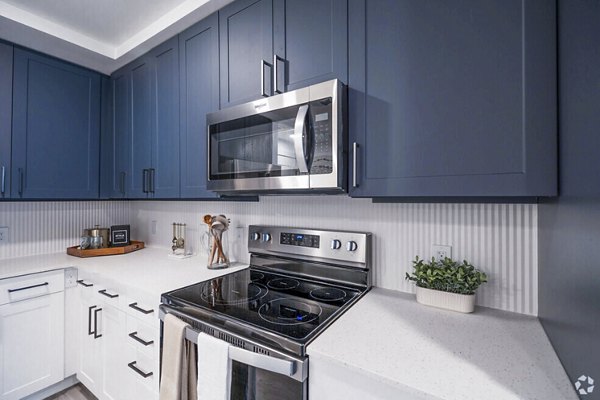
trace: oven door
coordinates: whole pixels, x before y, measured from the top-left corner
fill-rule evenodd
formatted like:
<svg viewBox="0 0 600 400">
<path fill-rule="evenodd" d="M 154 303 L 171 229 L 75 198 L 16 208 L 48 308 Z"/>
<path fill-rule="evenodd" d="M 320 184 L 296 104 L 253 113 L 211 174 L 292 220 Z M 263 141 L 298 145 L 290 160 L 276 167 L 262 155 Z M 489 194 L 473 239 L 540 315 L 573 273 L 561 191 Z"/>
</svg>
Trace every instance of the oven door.
<svg viewBox="0 0 600 400">
<path fill-rule="evenodd" d="M 166 313 L 171 313 L 191 325 L 186 330 L 186 339 L 195 342 L 200 331 L 226 341 L 230 344 L 229 353 L 232 368 L 231 377 L 230 400 L 308 400 L 308 358 L 292 356 L 270 348 L 221 328 L 208 322 L 199 320 L 181 312 L 175 308 L 162 304 L 160 308 L 161 330 L 161 359 L 162 357 L 162 343 L 163 321 Z"/>
<path fill-rule="evenodd" d="M 252 193 L 263 192 L 308 191 L 312 188 L 342 190 L 345 186 L 337 167 L 340 156 L 341 142 L 337 136 L 340 131 L 338 90 L 343 86 L 335 80 L 325 83 L 226 109 L 207 116 L 208 134 L 208 188 L 221 193 L 240 192 Z"/>
<path fill-rule="evenodd" d="M 293 378 L 288 371 L 282 371 L 274 368 L 270 368 L 269 362 L 254 362 L 253 356 L 244 361 L 236 360 L 232 360 L 231 393 L 230 400 L 279 400 L 283 399 L 296 400 L 306 400 L 308 396 L 308 380 L 300 381 Z M 298 366 L 301 370 L 304 367 Z"/>
</svg>

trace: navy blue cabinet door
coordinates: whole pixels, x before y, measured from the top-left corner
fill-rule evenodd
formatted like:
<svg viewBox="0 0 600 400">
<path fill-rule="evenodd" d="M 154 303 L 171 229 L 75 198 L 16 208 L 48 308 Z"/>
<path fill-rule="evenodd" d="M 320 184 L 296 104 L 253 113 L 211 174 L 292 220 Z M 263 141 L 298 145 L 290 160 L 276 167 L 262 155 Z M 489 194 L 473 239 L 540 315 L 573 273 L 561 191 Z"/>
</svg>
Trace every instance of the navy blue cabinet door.
<svg viewBox="0 0 600 400">
<path fill-rule="evenodd" d="M 11 154 L 12 91 L 13 67 L 13 46 L 5 44 L 0 42 L 0 199 L 10 197 Z"/>
<path fill-rule="evenodd" d="M 219 11 L 220 51 L 220 74 L 221 92 L 220 105 L 224 107 L 257 99 L 272 94 L 272 78 L 273 30 L 273 8 L 272 0 L 238 0 Z"/>
<path fill-rule="evenodd" d="M 514 0 L 442 2 L 430 0 L 413 1 L 401 0 L 349 0 L 349 125 L 351 140 L 358 145 L 356 161 L 351 158 L 350 169 L 357 168 L 357 183 L 350 179 L 351 195 L 359 197 L 432 196 L 552 196 L 557 194 L 556 71 L 556 5 L 554 1 Z"/>
<path fill-rule="evenodd" d="M 181 198 L 214 198 L 217 194 L 206 190 L 207 178 L 207 141 L 206 114 L 218 110 L 219 106 L 219 81 L 218 14 L 213 14 L 179 35 L 180 71 L 180 105 L 181 109 L 180 126 L 180 158 Z"/>
<path fill-rule="evenodd" d="M 179 61 L 178 38 L 174 37 L 151 51 L 149 55 L 152 65 L 153 103 L 154 107 L 152 117 L 152 167 L 150 173 L 150 196 L 157 198 L 178 198 L 180 189 L 179 180 Z"/>
<path fill-rule="evenodd" d="M 130 93 L 129 89 L 131 73 L 121 70 L 112 75 L 108 83 L 108 89 L 103 85 L 103 121 L 108 121 L 102 127 L 101 196 L 111 198 L 127 198 L 129 194 L 128 175 L 130 171 L 129 163 L 131 151 L 131 143 L 130 128 L 131 124 L 130 113 Z"/>
<path fill-rule="evenodd" d="M 79 198 L 99 198 L 100 110 L 100 75 L 85 69 L 21 49 L 14 49 L 12 162 L 12 197 L 49 199 L 54 198 L 74 199 Z"/>
<path fill-rule="evenodd" d="M 130 136 L 129 147 L 130 151 L 127 178 L 129 193 L 128 198 L 147 198 L 150 191 L 150 184 L 152 140 L 152 132 L 154 109 L 152 94 L 152 70 L 150 60 L 145 56 L 133 64 L 130 71 L 129 88 L 131 98 L 130 103 L 130 121 L 129 132 Z"/>
<path fill-rule="evenodd" d="M 296 89 L 316 83 L 337 78 L 347 84 L 348 59 L 347 0 L 274 0 L 273 8 L 274 40 L 274 57 L 272 61 L 276 67 L 274 74 L 274 88 L 277 93 Z"/>
</svg>

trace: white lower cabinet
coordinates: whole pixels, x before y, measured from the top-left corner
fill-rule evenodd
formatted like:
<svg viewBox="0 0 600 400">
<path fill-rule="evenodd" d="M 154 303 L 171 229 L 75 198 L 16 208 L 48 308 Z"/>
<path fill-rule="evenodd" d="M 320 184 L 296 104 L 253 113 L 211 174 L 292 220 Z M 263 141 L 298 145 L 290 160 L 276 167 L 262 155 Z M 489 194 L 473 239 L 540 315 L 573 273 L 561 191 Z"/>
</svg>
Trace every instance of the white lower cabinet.
<svg viewBox="0 0 600 400">
<path fill-rule="evenodd" d="M 79 290 L 81 294 L 80 336 L 80 367 L 76 377 L 100 400 L 158 400 L 159 349 L 160 327 L 158 318 L 154 321 L 141 312 L 144 322 L 135 317 L 140 311 L 130 307 L 130 297 L 120 292 L 119 288 L 112 285 L 107 292 L 110 296 L 100 293 L 106 288 L 100 283 L 90 280 L 82 282 L 90 286 L 86 287 L 82 284 Z"/>
<path fill-rule="evenodd" d="M 50 273 L 29 275 L 24 277 L 12 278 L 0 281 L 0 290 L 4 296 L 0 300 L 0 400 L 17 400 L 36 392 L 64 379 L 64 274 L 62 270 Z"/>
<path fill-rule="evenodd" d="M 101 390 L 102 370 L 102 337 L 100 332 L 101 328 L 101 310 L 100 302 L 94 291 L 94 286 L 80 288 L 80 310 L 78 332 L 79 342 L 79 358 L 80 362 L 77 377 L 88 389 L 98 396 L 98 392 Z"/>
</svg>

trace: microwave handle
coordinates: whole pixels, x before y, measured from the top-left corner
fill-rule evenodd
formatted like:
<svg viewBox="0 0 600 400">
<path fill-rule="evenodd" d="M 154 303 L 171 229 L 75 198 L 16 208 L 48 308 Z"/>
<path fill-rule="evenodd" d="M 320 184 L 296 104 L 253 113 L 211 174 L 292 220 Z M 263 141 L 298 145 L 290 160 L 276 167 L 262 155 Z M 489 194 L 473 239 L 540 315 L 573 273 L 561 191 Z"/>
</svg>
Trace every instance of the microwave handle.
<svg viewBox="0 0 600 400">
<path fill-rule="evenodd" d="M 294 146 L 298 168 L 301 173 L 309 173 L 308 168 L 305 149 L 304 148 L 304 144 L 303 135 L 306 125 L 306 118 L 308 111 L 308 105 L 303 105 L 299 107 L 295 122 L 294 129 L 293 140 L 294 138 Z"/>
</svg>

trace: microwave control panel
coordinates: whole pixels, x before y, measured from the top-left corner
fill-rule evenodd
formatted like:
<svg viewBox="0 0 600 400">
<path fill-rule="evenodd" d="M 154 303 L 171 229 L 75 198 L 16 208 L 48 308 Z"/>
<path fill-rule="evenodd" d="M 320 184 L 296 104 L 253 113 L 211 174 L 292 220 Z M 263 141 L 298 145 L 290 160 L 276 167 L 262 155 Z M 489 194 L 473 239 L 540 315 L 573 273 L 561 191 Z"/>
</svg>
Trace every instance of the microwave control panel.
<svg viewBox="0 0 600 400">
<path fill-rule="evenodd" d="M 312 126 L 314 133 L 314 150 L 312 162 L 310 170 L 311 174 L 327 174 L 331 173 L 333 169 L 332 152 L 332 115 L 331 98 L 319 101 L 311 102 Z"/>
</svg>

